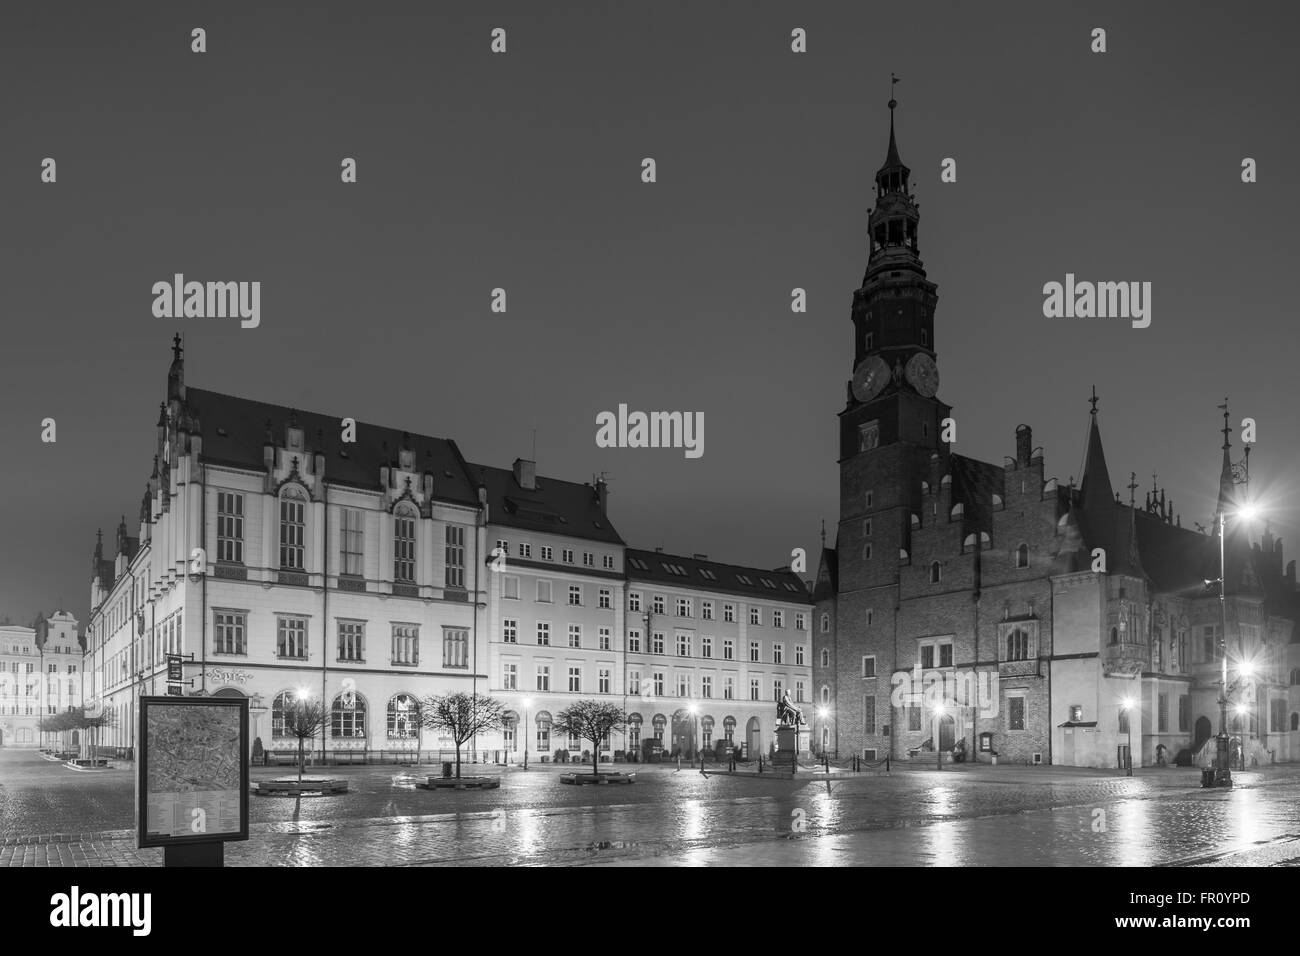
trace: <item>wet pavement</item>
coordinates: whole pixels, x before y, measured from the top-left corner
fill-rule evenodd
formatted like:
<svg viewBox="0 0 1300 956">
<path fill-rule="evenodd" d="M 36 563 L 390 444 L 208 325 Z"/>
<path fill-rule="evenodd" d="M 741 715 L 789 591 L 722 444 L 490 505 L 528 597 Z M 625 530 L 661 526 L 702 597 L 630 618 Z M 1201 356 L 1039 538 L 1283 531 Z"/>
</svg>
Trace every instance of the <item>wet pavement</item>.
<svg viewBox="0 0 1300 956">
<path fill-rule="evenodd" d="M 313 798 L 250 797 L 251 840 L 226 845 L 227 865 L 1055 865 L 1288 865 L 1300 859 L 1300 764 L 1241 773 L 1233 790 L 1200 790 L 1198 770 L 1140 770 L 1131 779 L 1115 772 L 1046 767 L 898 767 L 892 772 L 785 780 L 729 776 L 659 765 L 635 767 L 635 784 L 576 787 L 560 784 L 559 773 L 576 767 L 537 766 L 529 770 L 466 767 L 466 771 L 501 775 L 501 788 L 484 791 L 428 791 L 414 787 L 429 771 L 398 767 L 343 767 L 317 771 L 349 780 L 349 795 Z M 136 849 L 133 830 L 134 770 L 128 765 L 97 773 L 73 771 L 29 751 L 0 751 L 0 866 L 160 865 L 161 851 Z M 290 774 L 289 768 L 253 769 L 253 779 Z"/>
</svg>

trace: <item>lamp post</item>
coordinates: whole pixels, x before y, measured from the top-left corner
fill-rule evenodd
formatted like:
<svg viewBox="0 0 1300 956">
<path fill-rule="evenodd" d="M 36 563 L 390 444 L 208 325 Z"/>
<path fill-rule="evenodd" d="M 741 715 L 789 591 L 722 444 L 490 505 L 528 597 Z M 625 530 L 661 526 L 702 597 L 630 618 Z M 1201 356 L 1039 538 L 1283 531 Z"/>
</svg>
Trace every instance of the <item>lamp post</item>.
<svg viewBox="0 0 1300 956">
<path fill-rule="evenodd" d="M 1133 720 L 1132 713 L 1136 703 L 1133 698 L 1125 698 L 1121 703 L 1121 710 L 1127 712 L 1128 732 L 1128 747 L 1126 763 L 1126 776 L 1132 777 L 1132 724 Z"/>
<path fill-rule="evenodd" d="M 823 705 L 818 707 L 816 713 L 822 724 L 821 730 L 823 737 L 827 736 L 827 726 L 829 714 L 829 708 Z M 819 740 L 823 757 L 826 757 L 826 745 L 824 740 Z M 817 731 L 814 727 L 814 733 Z"/>
<path fill-rule="evenodd" d="M 524 710 L 524 722 L 523 726 L 524 748 L 523 768 L 526 772 L 528 768 L 529 721 L 529 711 L 533 702 L 531 698 L 525 698 L 522 702 Z"/>
<path fill-rule="evenodd" d="M 1226 555 L 1225 536 L 1227 514 L 1225 509 L 1218 514 L 1220 576 L 1217 582 L 1221 609 L 1221 631 L 1218 646 L 1220 658 L 1219 698 L 1220 714 L 1220 732 L 1216 741 L 1216 763 L 1214 780 L 1215 786 L 1232 787 L 1230 762 L 1230 741 L 1227 724 L 1228 696 L 1229 689 L 1227 679 L 1228 673 L 1226 640 L 1227 624 L 1226 595 Z M 1254 517 L 1256 511 L 1250 504 L 1244 504 L 1234 515 L 1248 521 Z M 1243 664 L 1243 677 L 1247 666 Z"/>
</svg>

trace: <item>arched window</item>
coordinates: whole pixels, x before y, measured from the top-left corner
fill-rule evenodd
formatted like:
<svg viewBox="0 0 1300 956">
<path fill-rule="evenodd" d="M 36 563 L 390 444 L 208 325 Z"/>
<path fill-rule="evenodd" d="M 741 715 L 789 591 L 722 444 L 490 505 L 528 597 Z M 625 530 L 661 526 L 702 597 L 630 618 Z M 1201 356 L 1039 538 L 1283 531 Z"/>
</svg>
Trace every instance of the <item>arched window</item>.
<svg viewBox="0 0 1300 956">
<path fill-rule="evenodd" d="M 962 517 L 964 514 L 964 504 L 960 502 L 953 506 L 950 512 L 950 519 L 956 519 Z"/>
<path fill-rule="evenodd" d="M 1024 628 L 1017 628 L 1008 633 L 1006 644 L 1006 661 L 1013 661 L 1027 660 L 1029 656 L 1029 634 Z"/>
<path fill-rule="evenodd" d="M 285 487 L 280 493 L 280 567 L 284 569 L 304 570 L 305 530 L 305 495 L 300 488 L 291 485 Z"/>
<path fill-rule="evenodd" d="M 419 732 L 419 706 L 415 698 L 407 694 L 397 694 L 389 700 L 387 710 L 387 736 L 391 739 L 408 739 L 417 737 Z"/>
<path fill-rule="evenodd" d="M 540 711 L 536 717 L 536 748 L 539 753 L 547 753 L 550 749 L 550 733 L 552 722 L 552 715 L 547 711 Z"/>
<path fill-rule="evenodd" d="M 1027 568 L 1029 564 L 1029 550 L 1027 544 L 1021 543 L 1018 547 L 1015 554 L 1015 568 Z"/>
<path fill-rule="evenodd" d="M 1289 677 L 1289 684 L 1292 686 L 1300 686 L 1300 668 L 1295 668 L 1291 670 Z"/>
<path fill-rule="evenodd" d="M 643 719 L 639 713 L 634 713 L 628 716 L 627 729 L 627 742 L 629 750 L 636 750 L 640 749 Z"/>
<path fill-rule="evenodd" d="M 518 713 L 512 710 L 507 710 L 503 716 L 502 728 L 504 749 L 508 752 L 516 752 L 518 748 L 518 727 L 520 720 Z"/>
<path fill-rule="evenodd" d="M 343 739 L 358 739 L 366 737 L 366 701 L 358 694 L 352 693 L 335 696 L 331 709 L 331 737 Z"/>
<path fill-rule="evenodd" d="M 1004 503 L 1001 495 L 994 493 L 992 496 L 992 506 L 994 510 L 999 510 L 1003 508 Z"/>
<path fill-rule="evenodd" d="M 1117 627 L 1112 627 L 1110 635 L 1110 644 L 1115 645 L 1119 643 L 1119 632 Z"/>
<path fill-rule="evenodd" d="M 297 696 L 289 691 L 283 691 L 274 698 L 272 706 L 272 738 L 289 738 L 294 736 L 291 731 L 290 726 L 286 721 L 286 715 L 292 711 Z"/>
<path fill-rule="evenodd" d="M 821 667 L 827 667 L 830 665 L 830 656 L 829 649 L 822 648 L 821 653 Z"/>
<path fill-rule="evenodd" d="M 929 579 L 930 583 L 935 584 L 940 583 L 941 577 L 941 569 L 940 562 L 935 561 L 931 563 L 929 571 Z"/>
<path fill-rule="evenodd" d="M 662 744 L 664 736 L 667 720 L 665 716 L 661 714 L 656 714 L 652 721 L 652 725 L 654 738 Z"/>
<path fill-rule="evenodd" d="M 823 612 L 820 619 L 820 629 L 822 633 L 829 633 L 829 613 Z"/>
<path fill-rule="evenodd" d="M 418 515 L 414 507 L 408 503 L 404 503 L 394 508 L 394 582 L 415 583 L 416 527 Z"/>
<path fill-rule="evenodd" d="M 923 495 L 929 494 L 930 490 L 930 486 L 928 482 L 923 480 L 921 483 L 921 491 Z"/>
<path fill-rule="evenodd" d="M 917 529 L 921 527 L 921 520 L 920 515 L 916 513 L 912 513 L 910 519 L 910 524 L 913 529 Z"/>
<path fill-rule="evenodd" d="M 823 685 L 820 690 L 820 695 L 821 703 L 825 705 L 830 703 L 830 690 L 827 685 Z"/>
<path fill-rule="evenodd" d="M 701 741 L 702 749 L 712 749 L 713 745 L 713 738 L 715 722 L 713 717 L 707 715 L 702 717 L 700 723 Z"/>
<path fill-rule="evenodd" d="M 729 744 L 734 742 L 734 735 L 737 723 L 734 717 L 728 716 L 723 720 L 724 734 L 724 738 Z"/>
</svg>

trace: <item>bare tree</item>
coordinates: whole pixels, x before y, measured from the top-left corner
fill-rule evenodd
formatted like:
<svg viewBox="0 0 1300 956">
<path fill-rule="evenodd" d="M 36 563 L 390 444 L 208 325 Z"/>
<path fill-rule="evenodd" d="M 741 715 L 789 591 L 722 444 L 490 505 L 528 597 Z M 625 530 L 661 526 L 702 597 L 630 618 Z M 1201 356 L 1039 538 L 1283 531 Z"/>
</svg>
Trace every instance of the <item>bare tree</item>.
<svg viewBox="0 0 1300 956">
<path fill-rule="evenodd" d="M 614 704 L 591 700 L 581 700 L 558 712 L 553 721 L 554 729 L 570 736 L 592 741 L 593 775 L 598 773 L 600 745 L 610 733 L 621 731 L 626 727 L 626 716 L 623 710 Z"/>
<path fill-rule="evenodd" d="M 283 712 L 284 730 L 286 734 L 296 737 L 298 741 L 298 780 L 301 784 L 305 763 L 305 743 L 323 730 L 327 716 L 324 703 L 321 699 L 295 695 L 286 705 Z"/>
<path fill-rule="evenodd" d="M 99 730 L 118 726 L 117 711 L 104 706 L 101 701 L 87 706 L 77 706 L 70 709 L 68 726 L 63 729 L 87 731 L 85 738 L 90 757 L 95 759 L 101 738 Z"/>
<path fill-rule="evenodd" d="M 461 747 L 479 733 L 500 730 L 504 723 L 504 706 L 500 701 L 485 695 L 459 693 L 429 696 L 420 701 L 419 720 L 423 727 L 449 735 L 454 742 L 456 749 L 456 779 L 461 777 Z"/>
</svg>

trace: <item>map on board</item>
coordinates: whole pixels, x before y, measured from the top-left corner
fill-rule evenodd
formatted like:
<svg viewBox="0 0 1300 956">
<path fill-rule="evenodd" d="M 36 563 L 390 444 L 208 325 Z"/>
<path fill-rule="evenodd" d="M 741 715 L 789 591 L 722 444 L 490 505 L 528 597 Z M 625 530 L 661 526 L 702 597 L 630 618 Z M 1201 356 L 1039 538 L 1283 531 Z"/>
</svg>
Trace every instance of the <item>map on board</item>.
<svg viewBox="0 0 1300 956">
<path fill-rule="evenodd" d="M 147 800 L 146 833 L 152 835 L 192 837 L 206 835 L 217 836 L 241 832 L 242 758 L 240 712 L 237 708 L 154 703 L 149 710 L 147 726 Z"/>
</svg>

